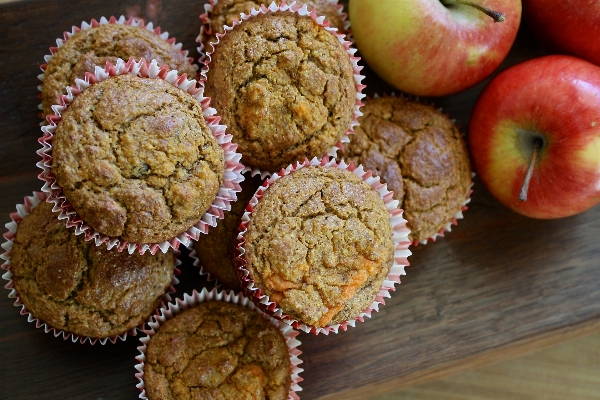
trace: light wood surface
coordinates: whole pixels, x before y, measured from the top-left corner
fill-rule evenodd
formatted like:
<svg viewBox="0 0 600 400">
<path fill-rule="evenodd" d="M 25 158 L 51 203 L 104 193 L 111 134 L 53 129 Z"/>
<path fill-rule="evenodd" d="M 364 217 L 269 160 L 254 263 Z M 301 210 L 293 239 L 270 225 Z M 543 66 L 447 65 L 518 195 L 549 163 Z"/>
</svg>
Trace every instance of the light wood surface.
<svg viewBox="0 0 600 400">
<path fill-rule="evenodd" d="M 493 365 L 389 394 L 370 398 L 370 400 L 510 400 L 600 400 L 600 334 L 594 334 L 587 337 L 561 344 L 552 348 Z"/>
<path fill-rule="evenodd" d="M 453 232 L 433 243 L 415 248 L 404 281 L 374 316 L 346 332 L 328 336 L 300 335 L 304 374 L 302 398 L 360 398 L 397 391 L 400 385 L 416 384 L 513 357 L 600 330 L 600 271 L 599 267 L 600 206 L 579 215 L 556 221 L 538 221 L 519 216 L 500 205 L 476 179 L 470 208 Z M 3 101 L 0 107 L 0 194 L 0 214 L 8 223 L 8 215 L 23 198 L 41 187 L 36 166 L 39 131 L 37 77 L 44 56 L 63 31 L 92 18 L 122 14 L 144 16 L 149 8 L 155 23 L 180 41 L 197 58 L 195 41 L 199 28 L 198 16 L 203 10 L 203 1 L 190 2 L 182 0 L 152 1 L 153 7 L 140 0 L 91 0 L 87 1 L 39 0 L 0 5 L 0 91 Z M 56 338 L 29 324 L 12 305 L 12 299 L 0 296 L 0 397 L 10 399 L 135 398 L 138 393 L 134 372 L 137 338 L 104 346 L 79 345 Z M 442 108 L 466 131 L 471 110 L 486 81 L 458 95 L 432 100 L 435 105 Z M 523 27 L 512 50 L 500 70 L 532 57 L 546 54 Z M 181 282 L 177 287 L 178 295 L 207 285 L 192 266 L 184 250 Z M 390 92 L 390 88 L 365 67 L 367 94 Z"/>
</svg>

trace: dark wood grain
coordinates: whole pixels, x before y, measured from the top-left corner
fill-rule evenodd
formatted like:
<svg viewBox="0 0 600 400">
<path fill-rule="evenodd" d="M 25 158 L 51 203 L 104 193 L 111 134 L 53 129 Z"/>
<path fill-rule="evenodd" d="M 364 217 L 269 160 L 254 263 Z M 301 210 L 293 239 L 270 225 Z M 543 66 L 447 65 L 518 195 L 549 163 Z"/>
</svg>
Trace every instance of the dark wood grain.
<svg viewBox="0 0 600 400">
<path fill-rule="evenodd" d="M 337 335 L 323 336 L 301 335 L 304 365 L 302 398 L 312 399 L 324 396 L 362 398 L 413 383 L 513 356 L 600 328 L 600 248 L 597 243 L 600 236 L 600 206 L 579 215 L 556 221 L 539 221 L 522 217 L 504 208 L 476 181 L 472 203 L 464 218 L 450 234 L 434 243 L 415 248 L 404 282 L 373 318 Z M 2 139 L 0 150 L 0 211 L 4 222 L 24 196 L 41 187 L 36 168 L 39 131 L 37 73 L 49 46 L 72 25 L 105 15 L 133 13 L 151 18 L 180 41 L 196 57 L 195 43 L 203 1 L 164 0 L 157 13 L 147 9 L 147 3 L 142 1 L 93 0 L 84 2 L 46 0 L 0 4 L 0 132 Z M 0 399 L 124 399 L 137 397 L 134 365 L 138 338 L 132 338 L 114 345 L 79 345 L 48 335 L 25 320 L 6 296 L 0 296 Z M 465 132 L 473 105 L 488 80 L 461 94 L 431 101 L 450 115 Z M 500 69 L 545 53 L 522 27 L 514 48 Z M 184 254 L 182 282 L 177 288 L 179 294 L 207 286 Z M 389 88 L 366 68 L 367 94 L 390 92 Z"/>
</svg>

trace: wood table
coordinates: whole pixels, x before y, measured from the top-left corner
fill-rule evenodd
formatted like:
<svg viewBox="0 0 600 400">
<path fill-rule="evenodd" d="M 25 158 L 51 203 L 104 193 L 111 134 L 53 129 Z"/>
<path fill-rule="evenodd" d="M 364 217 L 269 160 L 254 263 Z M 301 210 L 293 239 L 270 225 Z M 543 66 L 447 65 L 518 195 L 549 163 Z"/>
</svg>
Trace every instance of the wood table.
<svg viewBox="0 0 600 400">
<path fill-rule="evenodd" d="M 518 215 L 501 206 L 476 179 L 471 204 L 465 216 L 450 234 L 434 243 L 414 248 L 407 275 L 384 307 L 369 320 L 339 334 L 327 336 L 300 335 L 304 373 L 302 398 L 363 398 L 515 356 L 588 333 L 600 331 L 600 206 L 570 218 L 546 221 L 533 220 Z M 41 187 L 36 168 L 39 130 L 37 76 L 44 56 L 59 37 L 74 24 L 103 16 L 126 14 L 146 17 L 168 31 L 197 57 L 194 40 L 199 30 L 199 15 L 203 10 L 203 1 L 159 0 L 138 1 L 94 0 L 85 1 L 43 0 L 0 4 L 0 132 L 2 143 L 0 150 L 0 210 L 3 222 L 9 222 L 8 215 L 23 198 Z M 134 336 L 116 344 L 96 345 L 72 343 L 45 333 L 23 318 L 5 291 L 0 300 L 0 399 L 121 399 L 138 397 L 134 367 L 139 341 Z M 433 100 L 465 131 L 474 102 L 487 81 L 458 95 Z M 513 49 L 500 69 L 504 69 L 526 59 L 546 54 L 535 42 L 526 28 L 522 28 Z M 206 283 L 192 266 L 185 251 L 179 294 L 203 287 Z M 367 93 L 390 91 L 370 70 L 365 68 Z"/>
</svg>

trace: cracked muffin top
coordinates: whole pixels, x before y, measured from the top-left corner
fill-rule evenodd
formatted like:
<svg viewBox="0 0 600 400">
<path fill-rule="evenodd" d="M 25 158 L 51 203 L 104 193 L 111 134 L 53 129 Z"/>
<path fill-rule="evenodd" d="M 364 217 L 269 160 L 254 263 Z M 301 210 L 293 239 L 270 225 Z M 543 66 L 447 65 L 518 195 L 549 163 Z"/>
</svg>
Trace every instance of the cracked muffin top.
<svg viewBox="0 0 600 400">
<path fill-rule="evenodd" d="M 305 158 L 321 157 L 337 143 L 351 126 L 356 100 L 356 86 L 353 73 L 353 66 L 349 56 L 337 37 L 308 17 L 303 17 L 291 12 L 277 12 L 258 15 L 243 22 L 225 35 L 213 53 L 207 75 L 205 95 L 212 98 L 211 104 L 218 112 L 242 155 L 245 165 L 273 172 Z"/>
<path fill-rule="evenodd" d="M 55 104 L 60 104 L 59 96 L 66 93 L 66 86 L 74 86 L 76 78 L 83 79 L 85 72 L 93 72 L 96 65 L 103 68 L 108 60 L 114 64 L 118 57 L 126 61 L 132 56 L 137 62 L 141 58 L 145 58 L 149 62 L 155 58 L 159 66 L 166 64 L 169 68 L 178 70 L 179 74 L 185 73 L 191 78 L 196 78 L 196 69 L 181 52 L 178 48 L 153 32 L 141 27 L 109 23 L 83 30 L 76 33 L 63 43 L 49 60 L 44 75 L 44 80 L 42 88 L 42 103 L 44 116 L 54 113 L 50 107 Z"/>
<path fill-rule="evenodd" d="M 224 33 L 223 25 L 232 26 L 234 21 L 239 20 L 241 13 L 250 14 L 252 9 L 259 9 L 261 5 L 265 3 L 264 1 L 254 0 L 219 0 L 207 14 L 209 21 L 210 36 L 207 35 L 201 38 L 205 51 L 211 51 L 212 49 L 209 45 L 210 42 L 216 42 L 216 33 Z M 329 0 L 302 0 L 295 3 L 300 6 L 306 5 L 309 10 L 316 9 L 317 15 L 325 17 L 325 21 L 329 22 L 331 27 L 337 28 L 339 33 L 345 33 L 344 24 L 342 19 L 334 3 Z"/>
<path fill-rule="evenodd" d="M 350 171 L 324 167 L 306 167 L 282 177 L 267 189 L 251 214 L 247 230 L 244 257 L 247 269 L 258 287 L 287 314 L 301 322 L 318 327 L 322 327 L 353 319 L 372 304 L 393 263 L 394 251 L 391 222 L 388 211 L 378 192 Z"/>
<path fill-rule="evenodd" d="M 198 259 L 203 269 L 230 289 L 239 290 L 241 286 L 235 269 L 233 248 L 238 231 L 238 223 L 245 210 L 245 208 L 262 182 L 259 176 L 251 177 L 247 174 L 244 181 L 240 184 L 242 188 L 241 192 L 237 193 L 237 201 L 231 204 L 231 210 L 225 213 L 223 221 L 219 223 L 216 227 L 211 227 L 208 234 L 200 235 L 198 241 L 193 244 Z"/>
<path fill-rule="evenodd" d="M 185 231 L 198 222 L 213 202 L 224 177 L 224 152 L 204 120 L 202 108 L 193 96 L 161 79 L 150 79 L 129 75 L 120 75 L 95 84 L 80 93 L 64 113 L 57 127 L 52 144 L 52 170 L 67 199 L 84 222 L 103 235 L 141 243 L 156 243 L 168 240 Z"/>
<path fill-rule="evenodd" d="M 411 101 L 402 97 L 384 97 L 367 100 L 361 110 L 363 114 L 349 144 L 338 155 L 339 159 L 363 165 L 365 169 L 373 171 L 394 193 L 394 198 L 400 202 L 399 208 L 404 209 L 404 217 L 410 230 L 409 238 L 414 241 L 420 241 L 431 237 L 450 222 L 463 205 L 469 194 L 471 182 L 470 162 L 464 141 L 459 131 L 449 119 L 438 110 L 431 106 Z"/>
<path fill-rule="evenodd" d="M 291 366 L 286 342 L 281 332 L 257 312 L 236 304 L 216 301 L 203 303 L 188 309 L 161 325 L 157 333 L 152 336 L 148 344 L 144 369 L 144 385 L 149 399 L 236 399 L 245 400 L 258 399 L 287 400 L 291 384 Z"/>
<path fill-rule="evenodd" d="M 40 204 L 20 222 L 11 252 L 11 268 L 15 290 L 28 311 L 36 317 L 54 328 L 93 338 L 102 338 L 120 335 L 143 323 L 159 304 L 165 292 L 172 283 L 174 271 L 173 252 L 143 255 L 121 253 L 101 248 L 68 230 L 52 211 L 52 204 L 44 202 Z"/>
</svg>

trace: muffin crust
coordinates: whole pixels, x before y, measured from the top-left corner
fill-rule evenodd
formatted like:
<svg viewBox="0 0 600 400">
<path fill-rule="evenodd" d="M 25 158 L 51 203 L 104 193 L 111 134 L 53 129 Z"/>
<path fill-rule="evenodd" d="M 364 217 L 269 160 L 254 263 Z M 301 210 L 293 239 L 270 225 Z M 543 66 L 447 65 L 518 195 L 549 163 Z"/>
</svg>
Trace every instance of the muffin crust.
<svg viewBox="0 0 600 400">
<path fill-rule="evenodd" d="M 241 286 L 235 270 L 233 247 L 235 238 L 237 235 L 239 221 L 245 210 L 246 206 L 260 186 L 262 181 L 259 176 L 255 177 L 251 177 L 247 174 L 244 181 L 240 184 L 242 188 L 241 192 L 237 194 L 238 200 L 231 204 L 231 210 L 225 213 L 224 220 L 215 227 L 211 227 L 207 235 L 200 235 L 199 239 L 193 245 L 196 252 L 196 256 L 204 270 L 216 278 L 219 282 L 225 284 L 229 289 L 240 290 Z"/>
<path fill-rule="evenodd" d="M 213 6 L 213 10 L 207 14 L 210 21 L 209 27 L 211 35 L 202 37 L 202 41 L 204 45 L 204 51 L 213 51 L 209 44 L 211 42 L 216 42 L 216 33 L 224 33 L 223 25 L 232 26 L 234 21 L 239 20 L 241 13 L 248 14 L 254 9 L 258 9 L 266 2 L 255 0 L 218 0 L 217 4 Z M 306 5 L 309 10 L 316 9 L 317 15 L 325 17 L 325 21 L 329 23 L 331 27 L 337 28 L 339 33 L 345 33 L 343 21 L 339 13 L 334 4 L 328 0 L 303 0 L 295 2 L 300 6 Z"/>
<path fill-rule="evenodd" d="M 378 192 L 350 171 L 323 167 L 306 167 L 281 178 L 268 188 L 252 213 L 246 234 L 245 253 L 246 267 L 258 287 L 287 314 L 300 321 L 318 327 L 331 325 L 355 318 L 372 303 L 393 262 L 394 248 L 389 214 Z"/>
<path fill-rule="evenodd" d="M 224 152 L 206 124 L 201 107 L 191 95 L 161 79 L 150 79 L 129 75 L 120 75 L 95 84 L 82 92 L 64 113 L 55 133 L 52 154 L 52 168 L 58 183 L 63 189 L 65 196 L 83 220 L 98 232 L 111 237 L 119 237 L 131 242 L 154 243 L 168 240 L 196 224 L 212 203 L 223 180 Z"/>
<path fill-rule="evenodd" d="M 385 97 L 367 100 L 362 110 L 363 116 L 359 118 L 360 125 L 355 128 L 355 134 L 342 152 L 338 154 L 338 158 L 360 164 L 381 178 L 394 193 L 394 198 L 399 201 L 410 230 L 409 238 L 414 241 L 426 240 L 444 227 L 462 207 L 469 193 L 471 182 L 470 164 L 465 144 L 459 131 L 448 118 L 435 108 L 400 97 Z"/>
<path fill-rule="evenodd" d="M 57 329 L 93 338 L 102 338 L 120 335 L 141 324 L 159 304 L 165 292 L 172 283 L 174 270 L 173 252 L 143 255 L 119 253 L 102 248 L 69 231 L 51 210 L 53 205 L 44 202 L 38 205 L 19 225 L 11 254 L 11 268 L 15 290 L 26 308 L 37 318 Z"/>
<path fill-rule="evenodd" d="M 280 331 L 256 312 L 242 306 L 230 303 L 215 301 L 200 304 L 183 312 L 172 319 L 166 321 L 148 343 L 144 372 L 145 389 L 149 399 L 249 399 L 287 400 L 291 382 L 291 368 L 287 346 Z"/>
<path fill-rule="evenodd" d="M 305 158 L 320 157 L 333 147 L 350 128 L 356 100 L 356 87 L 351 60 L 337 37 L 318 25 L 309 17 L 303 17 L 291 12 L 277 12 L 259 15 L 241 23 L 224 36 L 212 55 L 206 83 L 206 95 L 212 98 L 212 103 L 233 136 L 246 165 L 273 172 Z"/>
<path fill-rule="evenodd" d="M 45 76 L 42 88 L 42 103 L 44 115 L 52 114 L 51 105 L 60 104 L 59 96 L 66 93 L 66 86 L 74 86 L 76 77 L 83 79 L 85 72 L 94 72 L 95 65 L 104 67 L 107 61 L 115 64 L 117 57 L 127 61 L 132 56 L 137 62 L 141 58 L 145 58 L 149 62 L 155 58 L 159 65 L 167 64 L 171 69 L 177 69 L 180 74 L 185 73 L 191 78 L 196 78 L 196 69 L 175 46 L 145 28 L 127 25 L 113 24 L 109 23 L 77 32 L 61 45 L 49 61 L 44 74 Z"/>
</svg>

